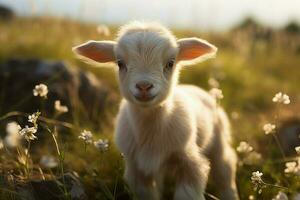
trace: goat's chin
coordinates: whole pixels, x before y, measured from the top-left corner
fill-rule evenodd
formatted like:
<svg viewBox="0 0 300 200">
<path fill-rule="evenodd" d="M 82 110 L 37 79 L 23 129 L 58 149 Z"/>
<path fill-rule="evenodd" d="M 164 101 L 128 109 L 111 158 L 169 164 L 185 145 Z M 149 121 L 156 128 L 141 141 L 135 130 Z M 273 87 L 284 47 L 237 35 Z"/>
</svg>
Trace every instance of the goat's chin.
<svg viewBox="0 0 300 200">
<path fill-rule="evenodd" d="M 151 98 L 148 100 L 142 100 L 132 95 L 132 96 L 129 97 L 131 98 L 126 98 L 129 102 L 136 106 L 141 107 L 149 108 L 158 106 L 159 105 L 160 105 L 163 100 L 161 96 L 160 95 L 156 95 Z"/>
<path fill-rule="evenodd" d="M 154 97 L 146 101 L 144 100 L 140 100 L 134 97 L 134 104 L 138 106 L 144 107 L 148 107 L 155 106 L 157 103 L 157 96 L 154 96 Z"/>
</svg>

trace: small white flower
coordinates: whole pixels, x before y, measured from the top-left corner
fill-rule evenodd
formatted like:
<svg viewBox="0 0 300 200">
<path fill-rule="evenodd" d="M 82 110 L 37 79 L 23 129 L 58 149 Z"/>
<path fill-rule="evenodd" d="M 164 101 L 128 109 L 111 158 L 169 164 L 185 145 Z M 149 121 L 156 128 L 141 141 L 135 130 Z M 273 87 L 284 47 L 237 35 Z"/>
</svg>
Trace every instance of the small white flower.
<svg viewBox="0 0 300 200">
<path fill-rule="evenodd" d="M 21 130 L 21 126 L 16 122 L 11 122 L 6 125 L 6 130 L 7 134 L 4 140 L 5 145 L 11 148 L 15 147 L 19 145 L 21 140 L 21 135 L 20 137 L 19 131 Z"/>
<path fill-rule="evenodd" d="M 37 133 L 37 128 L 35 127 L 31 127 L 25 126 L 25 128 L 24 128 L 19 132 L 21 136 L 22 136 L 28 141 L 37 139 L 37 137 L 35 135 L 36 131 Z"/>
<path fill-rule="evenodd" d="M 37 121 L 39 116 L 40 116 L 41 113 L 39 112 L 35 112 L 37 113 L 34 113 L 28 116 L 28 122 L 33 123 L 31 124 L 36 124 Z"/>
<path fill-rule="evenodd" d="M 46 168 L 53 168 L 57 166 L 58 164 L 58 163 L 55 157 L 51 156 L 48 156 L 44 155 L 40 160 L 40 165 Z"/>
<path fill-rule="evenodd" d="M 283 192 L 279 191 L 277 195 L 273 198 L 271 199 L 274 200 L 288 200 L 288 196 Z"/>
<path fill-rule="evenodd" d="M 220 85 L 218 81 L 214 78 L 209 78 L 208 83 L 210 87 L 214 88 L 218 88 Z"/>
<path fill-rule="evenodd" d="M 253 147 L 246 142 L 245 141 L 241 141 L 238 147 L 236 148 L 237 152 L 246 154 L 251 152 L 252 150 L 253 152 Z"/>
<path fill-rule="evenodd" d="M 251 181 L 252 182 L 254 186 L 254 190 L 257 191 L 258 191 L 259 194 L 262 193 L 262 189 L 265 187 L 264 184 L 263 180 L 262 179 L 263 173 L 258 171 L 254 172 L 252 172 Z"/>
<path fill-rule="evenodd" d="M 286 168 L 284 170 L 285 173 L 290 174 L 288 173 L 292 174 L 296 174 L 299 173 L 299 169 L 300 171 L 298 164 L 297 166 L 297 162 L 293 161 L 289 162 L 286 162 L 285 164 Z"/>
<path fill-rule="evenodd" d="M 108 140 L 107 139 L 101 140 L 103 139 L 99 139 L 99 140 L 94 142 L 94 146 L 98 149 L 102 151 L 104 151 L 108 150 L 109 144 Z"/>
<path fill-rule="evenodd" d="M 295 149 L 298 155 L 299 154 L 300 156 L 300 146 L 296 146 L 298 147 L 295 147 Z"/>
<path fill-rule="evenodd" d="M 213 98 L 217 99 L 215 100 L 223 99 L 223 97 L 224 97 L 221 89 L 216 88 L 212 88 L 209 92 Z"/>
<path fill-rule="evenodd" d="M 262 178 L 261 178 L 263 175 L 263 173 L 258 171 L 254 172 L 252 172 L 252 176 L 251 179 L 252 183 L 256 184 L 260 184 L 263 183 Z"/>
<path fill-rule="evenodd" d="M 44 84 L 39 84 L 38 86 L 37 84 L 33 90 L 33 95 L 35 96 L 39 96 L 45 98 L 47 98 L 48 91 L 48 87 Z"/>
<path fill-rule="evenodd" d="M 256 198 L 252 195 L 251 195 L 247 198 L 250 200 L 254 200 Z"/>
<path fill-rule="evenodd" d="M 13 135 L 18 134 L 21 129 L 21 127 L 17 122 L 13 121 L 14 122 L 9 122 L 6 127 L 6 130 L 7 134 L 11 134 Z"/>
<path fill-rule="evenodd" d="M 104 36 L 107 37 L 110 35 L 110 30 L 107 25 L 102 24 L 97 27 L 97 31 L 99 34 Z"/>
<path fill-rule="evenodd" d="M 267 135 L 274 132 L 274 131 L 276 127 L 274 124 L 268 123 L 264 125 L 263 128 L 264 131 L 266 135 Z"/>
<path fill-rule="evenodd" d="M 92 138 L 93 136 L 91 132 L 86 130 L 82 131 L 84 132 L 81 132 L 80 136 L 78 138 L 83 140 L 86 144 L 91 144 L 93 142 Z"/>
<path fill-rule="evenodd" d="M 21 136 L 19 135 L 10 135 L 10 134 L 6 136 L 4 140 L 5 145 L 8 147 L 13 148 L 19 146 L 21 140 Z"/>
<path fill-rule="evenodd" d="M 232 112 L 231 113 L 231 118 L 235 120 L 239 119 L 240 116 L 238 112 L 234 111 Z"/>
<path fill-rule="evenodd" d="M 54 106 L 55 110 L 59 112 L 60 113 L 64 113 L 68 112 L 68 107 L 60 104 L 62 103 L 58 100 L 56 100 L 54 104 Z"/>
<path fill-rule="evenodd" d="M 284 94 L 281 92 L 277 93 L 273 98 L 272 101 L 276 103 L 289 104 L 290 102 L 289 96 L 285 94 Z"/>
</svg>

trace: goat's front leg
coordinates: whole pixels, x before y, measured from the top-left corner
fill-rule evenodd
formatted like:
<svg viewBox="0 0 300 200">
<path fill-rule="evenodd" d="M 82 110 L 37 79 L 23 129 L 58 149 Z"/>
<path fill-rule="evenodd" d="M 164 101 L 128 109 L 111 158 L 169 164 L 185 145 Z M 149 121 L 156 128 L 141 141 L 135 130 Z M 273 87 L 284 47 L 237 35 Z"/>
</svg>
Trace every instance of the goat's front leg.
<svg viewBox="0 0 300 200">
<path fill-rule="evenodd" d="M 135 163 L 132 161 L 128 161 L 127 159 L 126 164 L 125 173 L 124 177 L 128 184 L 131 189 L 135 194 L 138 200 L 158 200 L 160 199 L 160 195 L 158 189 L 157 184 L 153 176 L 151 175 L 145 175 L 140 171 L 136 168 Z"/>
<path fill-rule="evenodd" d="M 198 148 L 194 148 L 196 149 L 191 149 L 181 154 L 177 155 L 177 164 L 175 172 L 176 178 L 176 188 L 175 193 L 174 200 L 205 200 L 204 194 L 208 176 L 209 170 L 209 162 L 199 153 Z"/>
</svg>

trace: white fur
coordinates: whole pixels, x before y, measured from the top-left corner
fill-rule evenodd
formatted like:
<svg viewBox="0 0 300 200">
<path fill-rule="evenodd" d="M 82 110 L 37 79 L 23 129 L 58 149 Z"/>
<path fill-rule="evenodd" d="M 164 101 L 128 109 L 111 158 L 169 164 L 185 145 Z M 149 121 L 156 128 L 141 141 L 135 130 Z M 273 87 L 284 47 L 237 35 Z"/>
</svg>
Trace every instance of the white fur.
<svg viewBox="0 0 300 200">
<path fill-rule="evenodd" d="M 165 28 L 157 24 L 148 24 L 136 22 L 121 28 L 114 49 L 115 58 L 126 63 L 126 70 L 120 70 L 119 74 L 120 90 L 124 98 L 121 103 L 117 119 L 115 139 L 117 146 L 124 155 L 126 163 L 125 178 L 140 200 L 149 199 L 153 200 L 160 199 L 164 177 L 171 174 L 176 182 L 174 200 L 203 200 L 209 171 L 219 193 L 220 199 L 229 200 L 237 200 L 238 196 L 235 181 L 235 174 L 236 156 L 230 145 L 230 129 L 227 117 L 223 110 L 217 105 L 215 100 L 206 92 L 198 87 L 186 85 L 178 85 L 178 75 L 181 67 L 178 63 L 182 61 L 188 62 L 192 60 L 197 62 L 205 57 L 215 55 L 217 48 L 205 41 L 194 38 L 190 39 L 178 40 Z M 140 81 L 152 82 L 153 86 L 149 93 L 155 97 L 151 100 L 144 103 L 134 97 L 139 92 L 134 85 Z M 165 67 L 166 63 L 173 57 L 176 61 L 176 65 L 171 70 Z M 188 41 L 184 45 L 181 41 Z M 191 53 L 192 48 L 196 50 Z"/>
</svg>

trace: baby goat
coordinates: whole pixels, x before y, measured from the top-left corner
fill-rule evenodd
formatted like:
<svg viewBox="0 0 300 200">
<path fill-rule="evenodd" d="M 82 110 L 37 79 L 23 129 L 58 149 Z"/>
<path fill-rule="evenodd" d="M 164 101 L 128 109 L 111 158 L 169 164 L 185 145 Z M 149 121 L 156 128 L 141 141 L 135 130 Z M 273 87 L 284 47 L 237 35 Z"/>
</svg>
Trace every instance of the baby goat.
<svg viewBox="0 0 300 200">
<path fill-rule="evenodd" d="M 74 52 L 81 56 L 100 63 L 116 63 L 119 67 L 118 73 L 121 93 L 123 97 L 118 115 L 115 139 L 118 148 L 124 155 L 126 163 L 125 178 L 131 188 L 140 200 L 153 200 L 160 199 L 165 175 L 171 175 L 176 182 L 174 200 L 203 200 L 209 171 L 219 193 L 220 198 L 226 200 L 237 200 L 238 196 L 235 182 L 236 162 L 236 156 L 230 145 L 230 129 L 227 117 L 223 110 L 217 106 L 215 99 L 202 89 L 189 85 L 177 85 L 180 68 L 185 64 L 195 63 L 215 55 L 217 48 L 205 41 L 197 38 L 187 38 L 176 40 L 175 36 L 167 29 L 157 24 L 150 24 L 135 22 L 121 28 L 116 41 L 90 41 L 73 48 Z"/>
</svg>

